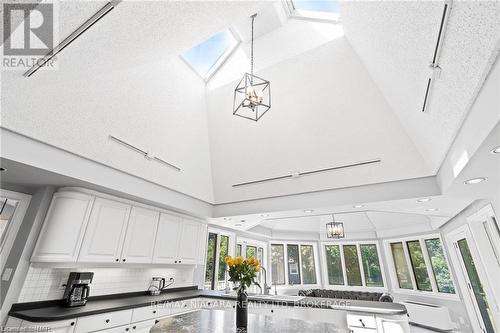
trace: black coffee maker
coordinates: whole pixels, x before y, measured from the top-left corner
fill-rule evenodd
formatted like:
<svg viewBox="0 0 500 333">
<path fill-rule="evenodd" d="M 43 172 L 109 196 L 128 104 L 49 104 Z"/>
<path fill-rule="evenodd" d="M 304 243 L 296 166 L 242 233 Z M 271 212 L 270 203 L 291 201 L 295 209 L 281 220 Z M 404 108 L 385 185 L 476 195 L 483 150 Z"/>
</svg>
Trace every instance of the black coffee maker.
<svg viewBox="0 0 500 333">
<path fill-rule="evenodd" d="M 90 294 L 90 288 L 89 284 L 93 281 L 92 280 L 94 273 L 92 272 L 71 272 L 69 276 L 63 298 L 65 305 L 69 307 L 80 306 L 85 305 Z"/>
</svg>

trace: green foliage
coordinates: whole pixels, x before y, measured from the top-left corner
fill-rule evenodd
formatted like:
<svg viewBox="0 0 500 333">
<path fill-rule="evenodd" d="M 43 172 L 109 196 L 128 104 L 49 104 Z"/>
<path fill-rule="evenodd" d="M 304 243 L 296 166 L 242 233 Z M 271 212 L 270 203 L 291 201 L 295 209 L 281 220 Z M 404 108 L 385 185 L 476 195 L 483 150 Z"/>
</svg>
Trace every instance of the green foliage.
<svg viewBox="0 0 500 333">
<path fill-rule="evenodd" d="M 416 241 L 411 241 L 407 242 L 408 249 L 417 285 L 417 289 L 425 291 L 432 291 L 432 287 L 430 281 L 421 247 L 420 248 L 420 243 L 417 239 Z"/>
<path fill-rule="evenodd" d="M 440 292 L 449 293 L 455 293 L 455 290 L 443 250 L 439 237 L 434 239 L 429 239 L 425 241 L 427 249 L 431 262 L 438 289 Z"/>
</svg>

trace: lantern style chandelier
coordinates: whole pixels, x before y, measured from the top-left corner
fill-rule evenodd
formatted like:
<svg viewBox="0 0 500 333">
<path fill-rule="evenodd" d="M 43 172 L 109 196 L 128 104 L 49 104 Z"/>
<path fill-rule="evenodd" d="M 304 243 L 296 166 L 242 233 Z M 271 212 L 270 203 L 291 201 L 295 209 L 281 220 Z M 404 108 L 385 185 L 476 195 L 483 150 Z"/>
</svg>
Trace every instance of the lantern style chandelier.
<svg viewBox="0 0 500 333">
<path fill-rule="evenodd" d="M 326 226 L 327 238 L 340 239 L 345 237 L 344 231 L 344 227 L 342 222 L 336 222 L 333 213 L 332 215 L 332 222 L 327 223 Z"/>
<path fill-rule="evenodd" d="M 266 80 L 254 75 L 254 21 L 257 14 L 251 15 L 251 46 L 250 69 L 250 73 L 245 73 L 243 77 L 238 84 L 234 92 L 233 109 L 233 115 L 239 116 L 251 120 L 258 121 L 271 107 L 270 82 Z"/>
</svg>

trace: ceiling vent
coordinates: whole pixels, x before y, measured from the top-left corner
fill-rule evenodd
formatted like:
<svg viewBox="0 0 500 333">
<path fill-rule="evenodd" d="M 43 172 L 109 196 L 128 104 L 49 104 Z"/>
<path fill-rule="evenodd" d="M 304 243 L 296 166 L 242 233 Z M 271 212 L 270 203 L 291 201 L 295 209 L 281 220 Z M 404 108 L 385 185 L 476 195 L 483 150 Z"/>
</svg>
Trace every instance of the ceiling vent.
<svg viewBox="0 0 500 333">
<path fill-rule="evenodd" d="M 444 5 L 443 11 L 440 24 L 436 43 L 433 55 L 432 60 L 429 65 L 430 70 L 430 74 L 426 84 L 426 91 L 425 89 L 424 99 L 421 111 L 424 112 L 426 111 L 429 101 L 433 84 L 434 81 L 440 77 L 441 68 L 439 65 L 439 59 L 443 42 L 450 10 L 451 6 L 451 1 L 447 1 Z"/>
<path fill-rule="evenodd" d="M 255 184 L 286 179 L 298 178 L 304 176 L 311 175 L 324 172 L 337 170 L 354 167 L 373 164 L 381 162 L 381 159 L 374 159 L 348 164 L 342 165 L 326 168 L 308 171 L 300 172 L 299 171 L 291 172 L 290 174 L 262 179 L 233 184 L 232 187 L 237 187 Z"/>
</svg>

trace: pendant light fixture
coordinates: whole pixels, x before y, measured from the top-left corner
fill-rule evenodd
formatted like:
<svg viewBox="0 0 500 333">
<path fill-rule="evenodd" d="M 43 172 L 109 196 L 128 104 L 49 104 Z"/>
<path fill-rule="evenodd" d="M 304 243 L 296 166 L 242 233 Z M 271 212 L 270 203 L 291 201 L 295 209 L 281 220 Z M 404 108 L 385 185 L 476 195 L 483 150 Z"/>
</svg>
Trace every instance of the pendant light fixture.
<svg viewBox="0 0 500 333">
<path fill-rule="evenodd" d="M 270 82 L 254 75 L 254 21 L 257 14 L 251 15 L 251 46 L 250 73 L 245 73 L 234 91 L 233 110 L 233 115 L 239 116 L 251 120 L 258 121 L 271 107 Z"/>
<path fill-rule="evenodd" d="M 327 238 L 340 239 L 345 237 L 343 222 L 336 222 L 333 213 L 332 216 L 332 222 L 327 223 L 326 226 Z"/>
</svg>

